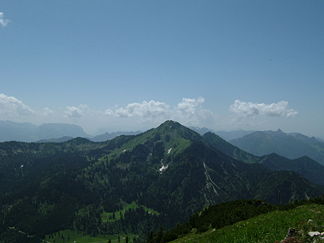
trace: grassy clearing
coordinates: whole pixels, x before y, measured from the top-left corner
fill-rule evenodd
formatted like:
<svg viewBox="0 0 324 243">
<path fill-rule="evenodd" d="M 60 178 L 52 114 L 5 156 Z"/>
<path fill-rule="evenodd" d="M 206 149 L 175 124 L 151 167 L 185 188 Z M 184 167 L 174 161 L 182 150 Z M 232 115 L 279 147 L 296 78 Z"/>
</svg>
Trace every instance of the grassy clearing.
<svg viewBox="0 0 324 243">
<path fill-rule="evenodd" d="M 296 228 L 301 232 L 300 234 L 303 242 L 313 242 L 305 235 L 310 231 L 324 231 L 324 205 L 317 205 L 314 204 L 310 205 L 304 205 L 288 211 L 276 211 L 255 217 L 251 219 L 239 222 L 233 225 L 216 230 L 212 229 L 204 233 L 200 234 L 192 233 L 173 242 L 178 243 L 184 242 L 191 243 L 197 242 L 202 243 L 272 243 L 284 239 L 285 236 L 289 228 Z"/>
<path fill-rule="evenodd" d="M 149 214 L 155 215 L 159 215 L 159 213 L 158 212 L 154 210 L 141 205 L 139 205 L 135 202 L 131 202 L 133 203 L 124 203 L 122 209 L 114 212 L 106 212 L 102 213 L 101 218 L 103 223 L 114 222 L 120 220 L 124 215 L 127 210 L 142 208 Z"/>
<path fill-rule="evenodd" d="M 74 231 L 69 230 L 65 230 L 63 231 L 57 232 L 51 235 L 46 236 L 44 240 L 44 242 L 53 243 L 108 243 L 110 239 L 112 243 L 125 243 L 126 241 L 126 235 L 119 235 L 120 241 L 118 239 L 118 235 L 100 236 L 93 237 L 88 235 L 84 235 L 81 233 Z M 131 243 L 133 238 L 136 236 L 134 235 L 128 235 L 129 239 L 129 242 Z"/>
</svg>

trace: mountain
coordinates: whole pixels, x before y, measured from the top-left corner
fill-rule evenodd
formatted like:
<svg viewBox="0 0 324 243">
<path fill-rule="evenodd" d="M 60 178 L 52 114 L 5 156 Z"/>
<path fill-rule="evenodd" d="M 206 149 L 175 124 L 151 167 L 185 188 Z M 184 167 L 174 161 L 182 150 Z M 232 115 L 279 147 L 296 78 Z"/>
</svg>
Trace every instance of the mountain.
<svg viewBox="0 0 324 243">
<path fill-rule="evenodd" d="M 244 151 L 237 147 L 226 141 L 222 138 L 214 133 L 210 132 L 208 132 L 203 135 L 203 139 L 205 143 L 206 143 L 213 148 L 221 151 L 227 155 L 230 156 L 235 159 L 248 163 L 255 163 L 260 161 L 260 157 L 254 155 Z"/>
<path fill-rule="evenodd" d="M 73 137 L 87 137 L 90 135 L 87 135 L 81 127 L 73 124 L 53 123 L 49 123 L 47 124 L 43 124 L 38 127 L 38 138 L 43 139 L 58 138 L 66 136 Z"/>
<path fill-rule="evenodd" d="M 71 124 L 55 123 L 43 124 L 39 126 L 29 123 L 18 123 L 10 121 L 0 121 L 0 141 L 16 141 L 33 142 L 41 140 L 54 139 L 64 137 L 89 137 L 80 126 L 75 125 Z"/>
<path fill-rule="evenodd" d="M 291 159 L 293 159 L 304 156 L 307 156 L 314 160 L 324 164 L 324 143 L 319 141 L 313 137 L 308 137 L 304 135 L 296 133 L 285 133 L 280 130 L 276 131 L 260 131 L 249 134 L 241 138 L 236 139 L 229 141 L 234 145 L 250 153 L 261 156 L 267 154 L 276 153 Z"/>
<path fill-rule="evenodd" d="M 231 141 L 229 140 L 240 138 L 247 135 L 252 133 L 256 131 L 240 130 L 235 130 L 233 131 L 216 131 L 215 133 L 227 141 Z"/>
<path fill-rule="evenodd" d="M 188 127 L 201 135 L 205 135 L 204 134 L 209 132 L 217 134 L 219 136 L 227 141 L 234 139 L 239 138 L 254 132 L 254 131 L 239 130 L 229 131 L 215 131 L 212 129 L 207 128 L 203 127 L 202 128 L 198 127 Z"/>
<path fill-rule="evenodd" d="M 110 132 L 112 133 L 107 132 L 103 134 L 98 135 L 89 139 L 92 141 L 97 142 L 103 142 L 114 138 L 123 135 L 137 135 L 141 133 L 140 131 L 121 131 L 117 132 Z"/>
<path fill-rule="evenodd" d="M 190 129 L 200 134 L 201 135 L 203 135 L 208 132 L 213 132 L 213 130 L 205 127 L 200 128 L 202 127 L 189 127 Z"/>
<path fill-rule="evenodd" d="M 301 157 L 296 159 L 289 159 L 274 153 L 268 155 L 262 156 L 256 156 L 238 148 L 215 134 L 210 132 L 203 135 L 203 139 L 207 144 L 215 149 L 218 149 L 229 156 L 240 161 L 243 161 L 247 163 L 259 163 L 263 165 L 269 169 L 275 171 L 292 171 L 300 175 L 315 184 L 324 185 L 324 166 L 306 156 Z"/>
<path fill-rule="evenodd" d="M 176 122 L 166 121 L 158 127 L 138 135 L 120 136 L 108 141 L 96 143 L 84 138 L 77 138 L 61 143 L 33 143 L 11 142 L 0 143 L 0 232 L 6 235 L 11 234 L 13 227 L 18 232 L 22 232 L 34 239 L 42 239 L 47 235 L 67 229 L 94 235 L 130 233 L 142 236 L 161 227 L 168 228 L 186 220 L 195 212 L 209 205 L 240 199 L 262 199 L 275 203 L 283 203 L 318 196 L 324 192 L 322 187 L 313 184 L 294 172 L 272 170 L 260 163 L 246 163 L 235 159 L 223 152 L 222 147 L 186 127 Z"/>
<path fill-rule="evenodd" d="M 321 142 L 324 142 L 324 139 L 320 138 L 317 137 L 316 139 Z"/>
<path fill-rule="evenodd" d="M 34 125 L 30 123 L 19 123 L 8 121 L 0 121 L 0 141 L 36 141 L 38 138 L 37 126 Z"/>
<path fill-rule="evenodd" d="M 275 171 L 293 171 L 301 175 L 310 181 L 316 184 L 324 185 L 324 166 L 306 156 L 291 160 L 276 154 L 269 154 L 271 155 L 262 156 L 259 162 L 268 168 Z"/>
</svg>

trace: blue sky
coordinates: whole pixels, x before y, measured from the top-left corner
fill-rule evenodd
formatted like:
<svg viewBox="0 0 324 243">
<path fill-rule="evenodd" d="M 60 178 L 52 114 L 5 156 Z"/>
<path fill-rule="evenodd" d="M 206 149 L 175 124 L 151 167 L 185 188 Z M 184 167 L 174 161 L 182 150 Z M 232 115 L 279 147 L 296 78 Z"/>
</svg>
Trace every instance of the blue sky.
<svg viewBox="0 0 324 243">
<path fill-rule="evenodd" d="M 218 130 L 245 129 L 279 129 L 301 132 L 311 135 L 324 137 L 324 44 L 324 1 L 275 0 L 271 1 L 260 0 L 250 1 L 233 0 L 215 1 L 170 0 L 160 1 L 57 0 L 53 1 L 45 0 L 20 1 L 0 0 L 0 120 L 26 121 L 35 123 L 50 122 L 65 122 L 79 124 L 91 133 L 107 130 L 121 130 L 144 129 L 156 125 L 165 119 L 175 119 L 187 125 L 204 126 Z"/>
</svg>

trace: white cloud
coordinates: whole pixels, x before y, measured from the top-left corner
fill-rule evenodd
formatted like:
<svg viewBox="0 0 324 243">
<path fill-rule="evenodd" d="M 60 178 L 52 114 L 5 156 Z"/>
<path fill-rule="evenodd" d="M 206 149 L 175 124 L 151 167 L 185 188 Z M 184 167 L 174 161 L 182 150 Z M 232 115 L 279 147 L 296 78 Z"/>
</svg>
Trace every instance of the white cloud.
<svg viewBox="0 0 324 243">
<path fill-rule="evenodd" d="M 215 123 L 215 114 L 211 111 L 203 108 L 204 98 L 182 98 L 177 104 L 169 104 L 165 102 L 153 100 L 130 103 L 126 105 L 104 110 L 99 110 L 91 108 L 86 105 L 72 105 L 54 109 L 46 107 L 38 108 L 31 108 L 16 98 L 4 94 L 0 94 L 0 120 L 13 120 L 19 122 L 30 122 L 38 124 L 51 122 L 72 123 L 80 125 L 86 129 L 91 133 L 99 128 L 112 129 L 117 130 L 126 129 L 146 129 L 158 125 L 166 120 L 175 120 L 187 126 L 209 126 Z"/>
<path fill-rule="evenodd" d="M 46 107 L 42 109 L 42 115 L 47 116 L 51 115 L 55 112 L 53 110 L 47 107 Z"/>
<path fill-rule="evenodd" d="M 3 12 L 0 12 L 0 27 L 5 27 L 9 24 L 10 20 L 6 18 L 5 17 Z"/>
<path fill-rule="evenodd" d="M 197 97 L 199 98 L 184 98 L 178 103 L 173 116 L 172 119 L 179 121 L 187 125 L 194 126 L 205 126 L 208 124 L 210 125 L 214 123 L 215 119 L 215 114 L 211 111 L 203 108 L 203 104 L 206 100 L 202 97 Z"/>
<path fill-rule="evenodd" d="M 271 128 L 275 129 L 288 120 L 280 119 L 267 119 L 267 117 L 293 117 L 299 113 L 290 107 L 287 101 L 281 101 L 270 104 L 247 102 L 235 100 L 230 107 L 232 113 L 229 117 L 223 116 L 218 116 L 212 111 L 204 107 L 205 99 L 201 97 L 195 98 L 181 98 L 178 103 L 173 104 L 161 101 L 153 100 L 130 103 L 124 106 L 114 107 L 104 110 L 97 109 L 84 105 L 80 105 L 61 107 L 51 109 L 47 107 L 39 108 L 35 107 L 31 108 L 20 100 L 14 97 L 0 94 L 0 120 L 11 120 L 21 122 L 30 122 L 38 124 L 52 122 L 72 123 L 80 125 L 86 129 L 89 133 L 94 133 L 97 129 L 101 128 L 106 131 L 119 130 L 144 130 L 148 128 L 156 126 L 166 120 L 175 120 L 187 126 L 193 126 L 214 128 L 222 126 L 225 129 L 234 128 L 257 129 L 267 129 Z"/>
<path fill-rule="evenodd" d="M 288 102 L 286 101 L 280 101 L 276 103 L 267 104 L 261 103 L 244 102 L 239 100 L 235 100 L 233 104 L 230 107 L 230 111 L 241 116 L 245 117 L 249 117 L 261 115 L 267 116 L 278 117 L 292 117 L 298 114 L 299 113 L 295 110 L 288 107 Z"/>
<path fill-rule="evenodd" d="M 178 103 L 177 107 L 179 111 L 184 111 L 182 112 L 194 114 L 197 110 L 204 102 L 205 101 L 204 98 L 200 97 L 196 99 L 192 98 L 183 98 L 181 102 L 179 103 Z"/>
<path fill-rule="evenodd" d="M 138 116 L 136 117 L 150 118 L 154 118 L 162 116 L 164 116 L 168 113 L 169 109 L 169 107 L 166 103 L 152 100 L 148 101 L 144 101 L 140 103 L 131 103 L 129 104 L 124 107 L 120 107 L 116 109 L 112 110 L 113 109 L 107 109 L 105 112 L 106 115 L 110 115 L 118 117 L 133 117 Z"/>
<path fill-rule="evenodd" d="M 86 105 L 80 105 L 78 106 L 67 106 L 64 113 L 67 118 L 82 118 L 80 117 L 84 116 L 85 112 L 88 110 L 88 106 Z"/>
<path fill-rule="evenodd" d="M 0 119 L 10 119 L 33 114 L 33 110 L 28 106 L 18 99 L 14 97 L 5 95 L 6 94 L 0 94 Z"/>
<path fill-rule="evenodd" d="M 147 121 L 158 122 L 162 122 L 167 119 L 176 120 L 183 123 L 187 125 L 201 125 L 202 122 L 206 121 L 210 122 L 214 117 L 214 113 L 201 107 L 204 102 L 204 98 L 200 97 L 201 98 L 184 98 L 177 104 L 173 106 L 168 104 L 164 102 L 152 100 L 150 101 L 143 101 L 139 103 L 130 103 L 123 107 L 119 107 L 112 109 L 108 109 L 104 112 L 107 116 L 121 118 L 131 118 L 135 117 Z"/>
</svg>

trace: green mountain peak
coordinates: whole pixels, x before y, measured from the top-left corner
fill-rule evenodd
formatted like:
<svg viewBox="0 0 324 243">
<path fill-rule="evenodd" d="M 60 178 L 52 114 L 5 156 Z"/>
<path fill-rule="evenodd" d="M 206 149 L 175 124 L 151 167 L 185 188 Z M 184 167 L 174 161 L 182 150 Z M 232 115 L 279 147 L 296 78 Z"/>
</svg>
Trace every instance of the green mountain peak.
<svg viewBox="0 0 324 243">
<path fill-rule="evenodd" d="M 163 127 L 168 126 L 171 128 L 182 126 L 180 123 L 172 120 L 167 120 L 161 124 L 160 125 L 159 127 Z"/>
<path fill-rule="evenodd" d="M 181 124 L 175 121 L 169 120 L 167 120 L 155 129 L 154 130 L 155 133 L 166 135 L 170 135 L 174 138 L 172 139 L 179 138 L 180 138 L 192 141 L 201 140 L 201 136 L 196 132 Z"/>
</svg>

